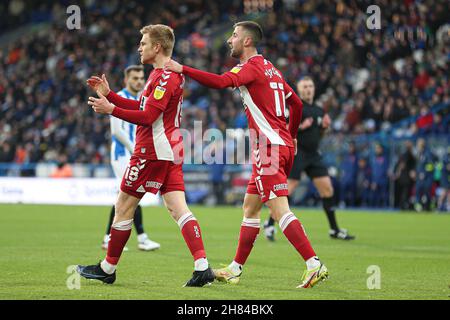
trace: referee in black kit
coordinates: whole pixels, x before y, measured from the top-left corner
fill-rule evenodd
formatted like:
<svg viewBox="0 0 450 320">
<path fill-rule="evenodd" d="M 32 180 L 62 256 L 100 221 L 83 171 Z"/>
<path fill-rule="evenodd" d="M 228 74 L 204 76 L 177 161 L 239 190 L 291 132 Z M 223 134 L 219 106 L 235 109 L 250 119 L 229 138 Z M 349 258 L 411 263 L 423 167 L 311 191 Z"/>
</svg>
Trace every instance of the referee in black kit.
<svg viewBox="0 0 450 320">
<path fill-rule="evenodd" d="M 303 103 L 303 115 L 297 138 L 298 144 L 298 150 L 294 160 L 293 166 L 288 179 L 288 191 L 290 196 L 294 192 L 300 181 L 302 171 L 305 171 L 317 189 L 322 200 L 323 207 L 329 222 L 330 228 L 329 234 L 332 239 L 353 240 L 355 237 L 351 235 L 344 229 L 339 229 L 336 219 L 335 212 L 334 190 L 328 172 L 328 168 L 323 164 L 321 154 L 319 150 L 319 145 L 322 137 L 332 122 L 329 117 L 322 108 L 313 103 L 315 91 L 315 87 L 312 78 L 308 77 L 303 77 L 297 84 L 297 90 Z M 275 231 L 274 224 L 274 220 L 271 216 L 264 224 L 265 235 L 267 239 L 274 241 L 274 235 Z"/>
</svg>

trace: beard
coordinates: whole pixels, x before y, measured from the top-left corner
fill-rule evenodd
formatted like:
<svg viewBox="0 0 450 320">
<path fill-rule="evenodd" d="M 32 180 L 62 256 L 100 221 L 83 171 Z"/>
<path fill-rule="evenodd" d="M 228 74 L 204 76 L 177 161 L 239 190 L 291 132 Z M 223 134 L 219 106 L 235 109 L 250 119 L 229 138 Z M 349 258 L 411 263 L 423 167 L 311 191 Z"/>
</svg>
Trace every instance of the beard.
<svg viewBox="0 0 450 320">
<path fill-rule="evenodd" d="M 233 58 L 239 59 L 241 57 L 243 49 L 239 50 L 235 48 L 232 48 L 230 52 L 230 56 Z"/>
</svg>

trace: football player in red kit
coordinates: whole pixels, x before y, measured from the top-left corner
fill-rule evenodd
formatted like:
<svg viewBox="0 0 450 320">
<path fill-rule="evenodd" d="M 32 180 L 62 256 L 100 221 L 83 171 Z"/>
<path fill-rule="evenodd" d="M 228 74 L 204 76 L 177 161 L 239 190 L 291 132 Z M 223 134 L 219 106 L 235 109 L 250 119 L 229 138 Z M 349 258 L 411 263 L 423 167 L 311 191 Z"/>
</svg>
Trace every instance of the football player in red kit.
<svg viewBox="0 0 450 320">
<path fill-rule="evenodd" d="M 262 29 L 257 23 L 250 21 L 235 23 L 233 33 L 227 42 L 231 50 L 230 56 L 241 61 L 231 71 L 218 75 L 183 66 L 172 60 L 165 65 L 165 69 L 186 75 L 206 86 L 217 89 L 230 87 L 239 88 L 248 120 L 252 145 L 253 173 L 245 195 L 243 207 L 244 215 L 236 255 L 231 264 L 222 269 L 214 270 L 216 279 L 234 284 L 238 283 L 245 263 L 252 249 L 260 228 L 260 215 L 263 204 L 267 205 L 272 216 L 279 224 L 286 237 L 307 263 L 299 288 L 309 288 L 328 277 L 328 270 L 315 254 L 302 225 L 289 208 L 287 178 L 292 168 L 297 142 L 296 138 L 301 118 L 302 102 L 286 82 L 280 72 L 270 62 L 257 52 L 256 48 L 263 36 Z M 288 129 L 286 123 L 286 102 L 289 106 L 290 121 Z"/>
<path fill-rule="evenodd" d="M 163 69 L 164 64 L 170 61 L 175 41 L 173 30 L 166 25 L 148 25 L 141 30 L 142 36 L 139 49 L 142 64 L 152 64 L 154 68 L 138 101 L 123 98 L 110 90 L 105 75 L 88 79 L 87 84 L 97 92 L 99 99 L 90 97 L 88 102 L 96 113 L 110 115 L 137 125 L 135 149 L 123 178 L 115 208 L 115 216 L 111 231 L 106 258 L 97 265 L 78 266 L 77 270 L 85 278 L 99 280 L 106 283 L 114 283 L 116 276 L 116 267 L 124 247 L 130 236 L 135 210 L 144 194 L 150 192 L 155 194 L 159 191 L 169 212 L 178 224 L 187 245 L 194 259 L 194 272 L 192 278 L 184 285 L 189 286 L 202 286 L 214 281 L 214 276 L 206 257 L 199 224 L 186 204 L 182 169 L 183 157 L 182 137 L 179 131 L 183 92 L 184 76 Z"/>
</svg>

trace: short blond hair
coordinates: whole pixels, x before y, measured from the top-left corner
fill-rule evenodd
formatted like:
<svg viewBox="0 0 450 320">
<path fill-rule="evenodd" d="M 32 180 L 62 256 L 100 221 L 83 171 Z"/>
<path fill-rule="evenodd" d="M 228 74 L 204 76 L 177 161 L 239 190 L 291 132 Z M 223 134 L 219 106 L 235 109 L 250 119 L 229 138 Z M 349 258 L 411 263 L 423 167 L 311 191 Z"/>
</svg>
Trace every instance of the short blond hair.
<svg viewBox="0 0 450 320">
<path fill-rule="evenodd" d="M 163 50 L 164 55 L 171 56 L 172 54 L 175 42 L 175 36 L 172 28 L 167 25 L 157 24 L 155 25 L 150 25 L 143 27 L 140 31 L 142 35 L 148 34 L 153 45 L 154 44 L 159 43 Z"/>
</svg>

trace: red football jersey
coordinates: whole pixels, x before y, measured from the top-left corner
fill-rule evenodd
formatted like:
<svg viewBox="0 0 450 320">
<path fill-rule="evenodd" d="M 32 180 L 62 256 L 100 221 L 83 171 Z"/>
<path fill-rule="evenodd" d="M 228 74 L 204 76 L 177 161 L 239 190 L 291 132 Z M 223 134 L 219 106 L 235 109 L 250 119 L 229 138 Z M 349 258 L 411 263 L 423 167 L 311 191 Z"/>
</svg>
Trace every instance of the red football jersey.
<svg viewBox="0 0 450 320">
<path fill-rule="evenodd" d="M 286 126 L 286 118 L 288 115 L 288 110 L 286 107 L 286 100 L 292 95 L 293 91 L 291 87 L 286 83 L 280 71 L 275 68 L 270 61 L 266 60 L 262 55 L 255 55 L 249 59 L 246 63 L 237 65 L 231 71 L 224 73 L 232 79 L 234 86 L 239 88 L 248 120 L 249 128 L 255 131 L 260 142 L 263 137 L 267 138 L 267 144 L 281 145 L 293 147 L 293 140 Z"/>
<path fill-rule="evenodd" d="M 145 108 L 158 108 L 163 111 L 157 120 L 150 126 L 137 126 L 136 135 L 136 144 L 134 154 L 142 158 L 152 160 L 165 160 L 174 161 L 180 163 L 183 159 L 183 146 L 181 134 L 179 130 L 182 112 L 184 77 L 182 74 L 174 73 L 159 68 L 152 71 L 140 97 L 140 109 L 145 111 Z"/>
</svg>

